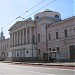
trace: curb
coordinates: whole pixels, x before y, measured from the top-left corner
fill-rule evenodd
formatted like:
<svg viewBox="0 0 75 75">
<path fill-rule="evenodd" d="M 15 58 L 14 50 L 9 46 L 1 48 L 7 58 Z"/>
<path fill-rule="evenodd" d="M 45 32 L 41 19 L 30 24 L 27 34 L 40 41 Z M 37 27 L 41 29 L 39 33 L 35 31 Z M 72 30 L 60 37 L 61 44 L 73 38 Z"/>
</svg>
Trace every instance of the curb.
<svg viewBox="0 0 75 75">
<path fill-rule="evenodd" d="M 75 67 L 75 65 L 69 65 L 63 64 L 65 65 L 61 64 L 57 64 L 57 63 L 54 64 L 50 63 L 52 64 L 40 63 L 34 63 L 22 62 L 17 62 L 5 61 L 0 61 L 3 63 L 7 63 L 20 64 L 26 64 L 33 65 L 37 65 L 50 66 L 60 66 L 71 67 Z"/>
<path fill-rule="evenodd" d="M 32 65 L 38 65 L 49 66 L 60 66 L 71 67 L 75 67 L 74 65 L 53 65 L 41 64 L 29 64 Z M 30 63 L 25 63 L 28 64 Z"/>
</svg>

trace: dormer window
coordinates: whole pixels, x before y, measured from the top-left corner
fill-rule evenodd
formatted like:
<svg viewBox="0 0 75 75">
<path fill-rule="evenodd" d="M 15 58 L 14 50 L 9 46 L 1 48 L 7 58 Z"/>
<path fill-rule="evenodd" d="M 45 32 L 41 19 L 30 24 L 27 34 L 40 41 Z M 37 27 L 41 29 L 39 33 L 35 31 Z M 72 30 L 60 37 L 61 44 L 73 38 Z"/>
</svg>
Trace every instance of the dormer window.
<svg viewBox="0 0 75 75">
<path fill-rule="evenodd" d="M 55 15 L 56 18 L 59 18 L 59 15 Z"/>
<path fill-rule="evenodd" d="M 36 16 L 36 19 L 39 19 L 39 16 Z"/>
</svg>

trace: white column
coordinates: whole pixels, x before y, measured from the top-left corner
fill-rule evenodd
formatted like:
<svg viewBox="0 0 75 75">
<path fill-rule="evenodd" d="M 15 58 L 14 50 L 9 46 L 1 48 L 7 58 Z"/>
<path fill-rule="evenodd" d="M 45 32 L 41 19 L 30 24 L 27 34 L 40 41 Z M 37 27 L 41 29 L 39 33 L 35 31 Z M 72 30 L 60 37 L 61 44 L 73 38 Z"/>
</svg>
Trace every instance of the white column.
<svg viewBox="0 0 75 75">
<path fill-rule="evenodd" d="M 18 39 L 17 43 L 19 46 L 19 30 L 17 33 L 18 38 L 17 36 L 17 41 Z"/>
<path fill-rule="evenodd" d="M 15 43 L 14 42 L 14 37 L 15 39 L 14 34 L 13 32 L 13 47 Z"/>
<path fill-rule="evenodd" d="M 12 43 L 13 39 L 12 41 L 12 34 L 10 34 L 10 46 L 12 47 L 13 46 Z"/>
<path fill-rule="evenodd" d="M 17 33 L 15 31 L 15 47 L 17 44 Z"/>
<path fill-rule="evenodd" d="M 24 46 L 24 40 L 25 42 L 24 37 L 25 33 L 24 35 L 24 28 L 22 31 L 23 36 L 22 34 L 22 43 Z"/>
<path fill-rule="evenodd" d="M 16 37 L 17 39 L 16 38 L 17 42 L 17 47 L 18 45 L 18 30 L 16 33 Z"/>
<path fill-rule="evenodd" d="M 12 32 L 12 46 L 14 46 L 14 36 Z"/>
<path fill-rule="evenodd" d="M 21 45 L 21 30 L 19 30 L 19 45 Z"/>
<path fill-rule="evenodd" d="M 29 30 L 29 34 L 30 38 L 29 40 L 31 44 L 32 42 L 32 30 L 30 26 Z"/>
<path fill-rule="evenodd" d="M 26 29 L 24 27 L 24 44 L 26 44 Z"/>
<path fill-rule="evenodd" d="M 10 48 L 12 45 L 12 35 L 10 33 Z"/>
<path fill-rule="evenodd" d="M 18 43 L 20 46 L 20 29 L 18 32 Z"/>
<path fill-rule="evenodd" d="M 26 45 L 28 42 L 28 38 L 27 35 L 28 37 L 27 32 L 27 27 L 26 29 Z"/>
<path fill-rule="evenodd" d="M 14 34 L 14 47 L 15 45 L 15 32 Z"/>
<path fill-rule="evenodd" d="M 22 29 L 21 34 L 21 40 L 23 46 L 24 44 L 24 29 Z"/>
<path fill-rule="evenodd" d="M 22 30 L 20 30 L 21 40 L 21 46 L 23 44 L 22 42 L 23 38 L 22 40 L 23 35 Z"/>
</svg>

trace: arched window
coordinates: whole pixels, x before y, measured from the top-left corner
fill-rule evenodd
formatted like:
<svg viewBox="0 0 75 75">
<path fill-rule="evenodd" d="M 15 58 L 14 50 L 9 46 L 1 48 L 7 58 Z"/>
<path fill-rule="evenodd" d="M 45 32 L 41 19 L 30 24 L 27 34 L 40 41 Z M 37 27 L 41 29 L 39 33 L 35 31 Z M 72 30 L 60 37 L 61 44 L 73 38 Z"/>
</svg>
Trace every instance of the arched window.
<svg viewBox="0 0 75 75">
<path fill-rule="evenodd" d="M 36 19 L 39 19 L 39 16 L 36 16 Z"/>
<path fill-rule="evenodd" d="M 26 53 L 29 53 L 29 51 L 26 51 Z"/>
<path fill-rule="evenodd" d="M 59 15 L 55 15 L 56 18 L 59 18 Z"/>
</svg>

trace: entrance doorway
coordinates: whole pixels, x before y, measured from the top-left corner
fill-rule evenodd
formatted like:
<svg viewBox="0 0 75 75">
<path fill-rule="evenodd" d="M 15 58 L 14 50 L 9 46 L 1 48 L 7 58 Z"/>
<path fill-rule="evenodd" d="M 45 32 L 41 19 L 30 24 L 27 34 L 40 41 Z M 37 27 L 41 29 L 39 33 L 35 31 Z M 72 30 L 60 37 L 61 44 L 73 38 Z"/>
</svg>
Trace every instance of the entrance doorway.
<svg viewBox="0 0 75 75">
<path fill-rule="evenodd" d="M 44 55 L 44 61 L 48 61 L 48 53 L 44 53 L 43 57 Z"/>
<path fill-rule="evenodd" d="M 57 52 L 55 51 L 47 51 L 49 52 L 45 52 L 43 56 L 44 57 L 44 61 L 50 61 L 50 56 L 52 59 L 56 59 L 56 56 Z"/>
<path fill-rule="evenodd" d="M 75 59 L 75 45 L 71 45 L 73 46 L 69 46 L 70 54 L 70 59 Z"/>
</svg>

